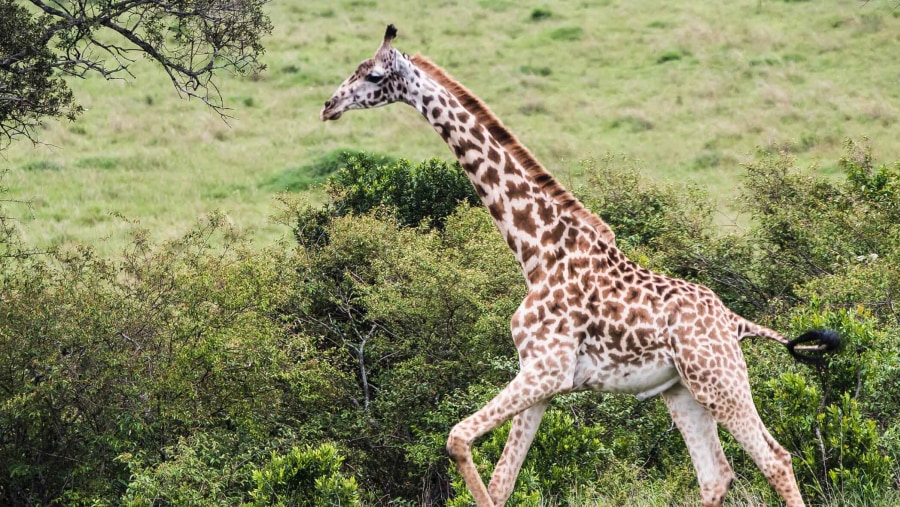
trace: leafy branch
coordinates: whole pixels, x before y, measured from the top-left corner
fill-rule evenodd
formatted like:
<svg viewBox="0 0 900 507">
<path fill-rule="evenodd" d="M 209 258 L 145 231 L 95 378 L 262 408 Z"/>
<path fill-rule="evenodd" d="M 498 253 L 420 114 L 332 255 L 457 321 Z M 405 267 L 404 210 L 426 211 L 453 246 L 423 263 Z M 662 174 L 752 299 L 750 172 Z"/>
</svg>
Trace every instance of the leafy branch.
<svg viewBox="0 0 900 507">
<path fill-rule="evenodd" d="M 5 147 L 15 138 L 24 137 L 36 142 L 36 129 L 44 117 L 65 117 L 73 121 L 82 111 L 62 77 L 69 76 L 83 78 L 92 73 L 111 79 L 133 77 L 129 67 L 141 56 L 157 61 L 180 95 L 200 100 L 226 119 L 228 110 L 215 79 L 216 73 L 224 69 L 243 75 L 261 71 L 264 67 L 259 60 L 264 51 L 260 38 L 271 32 L 272 24 L 262 9 L 267 0 L 29 0 L 32 8 L 28 8 L 19 0 L 0 0 L 0 147 Z"/>
</svg>

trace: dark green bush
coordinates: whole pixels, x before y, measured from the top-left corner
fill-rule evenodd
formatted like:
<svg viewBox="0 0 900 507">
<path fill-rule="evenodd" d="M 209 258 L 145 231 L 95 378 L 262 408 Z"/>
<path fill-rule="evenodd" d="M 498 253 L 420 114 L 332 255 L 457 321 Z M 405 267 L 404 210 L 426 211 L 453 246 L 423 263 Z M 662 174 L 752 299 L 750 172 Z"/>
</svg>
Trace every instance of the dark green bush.
<svg viewBox="0 0 900 507">
<path fill-rule="evenodd" d="M 394 210 L 401 224 L 412 227 L 417 226 L 427 218 L 433 226 L 441 228 L 447 216 L 453 213 L 460 201 L 475 205 L 481 204 L 471 184 L 459 165 L 433 159 L 415 165 L 406 160 L 387 162 L 379 158 L 364 154 L 355 154 L 348 157 L 346 165 L 329 180 L 329 192 L 332 196 L 334 208 L 339 212 L 365 213 L 382 205 Z"/>
</svg>

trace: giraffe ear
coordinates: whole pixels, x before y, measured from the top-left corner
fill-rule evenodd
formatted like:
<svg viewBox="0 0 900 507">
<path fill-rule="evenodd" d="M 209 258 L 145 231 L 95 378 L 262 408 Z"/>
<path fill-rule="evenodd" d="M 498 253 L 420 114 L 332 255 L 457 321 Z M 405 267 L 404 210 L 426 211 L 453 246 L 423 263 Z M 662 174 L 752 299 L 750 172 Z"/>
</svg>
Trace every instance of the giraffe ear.
<svg viewBox="0 0 900 507">
<path fill-rule="evenodd" d="M 397 28 L 393 24 L 389 24 L 387 27 L 384 38 L 384 43 L 389 43 L 396 38 L 397 34 Z"/>
</svg>

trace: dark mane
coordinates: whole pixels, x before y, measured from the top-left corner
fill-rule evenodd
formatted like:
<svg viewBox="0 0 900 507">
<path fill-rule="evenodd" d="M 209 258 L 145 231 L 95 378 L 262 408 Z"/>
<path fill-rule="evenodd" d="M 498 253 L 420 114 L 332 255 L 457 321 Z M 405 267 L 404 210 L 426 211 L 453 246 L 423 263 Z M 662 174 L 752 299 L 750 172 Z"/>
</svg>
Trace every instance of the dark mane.
<svg viewBox="0 0 900 507">
<path fill-rule="evenodd" d="M 594 227 L 604 240 L 614 245 L 614 234 L 606 223 L 596 215 L 591 212 L 556 180 L 500 121 L 483 102 L 439 67 L 423 56 L 417 54 L 411 58 L 412 63 L 425 72 L 453 95 L 467 111 L 475 116 L 478 122 L 487 128 L 491 136 L 521 165 L 535 183 L 566 211 Z"/>
</svg>

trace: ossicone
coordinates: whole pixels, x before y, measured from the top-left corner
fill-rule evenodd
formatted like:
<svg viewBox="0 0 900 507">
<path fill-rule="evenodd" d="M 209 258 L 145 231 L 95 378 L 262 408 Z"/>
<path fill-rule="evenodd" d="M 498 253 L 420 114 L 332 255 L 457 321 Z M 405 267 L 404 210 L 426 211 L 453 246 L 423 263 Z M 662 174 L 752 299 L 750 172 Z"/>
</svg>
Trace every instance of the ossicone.
<svg viewBox="0 0 900 507">
<path fill-rule="evenodd" d="M 393 24 L 389 24 L 386 29 L 384 40 L 385 42 L 389 42 L 396 38 L 397 34 L 397 28 Z"/>
</svg>

